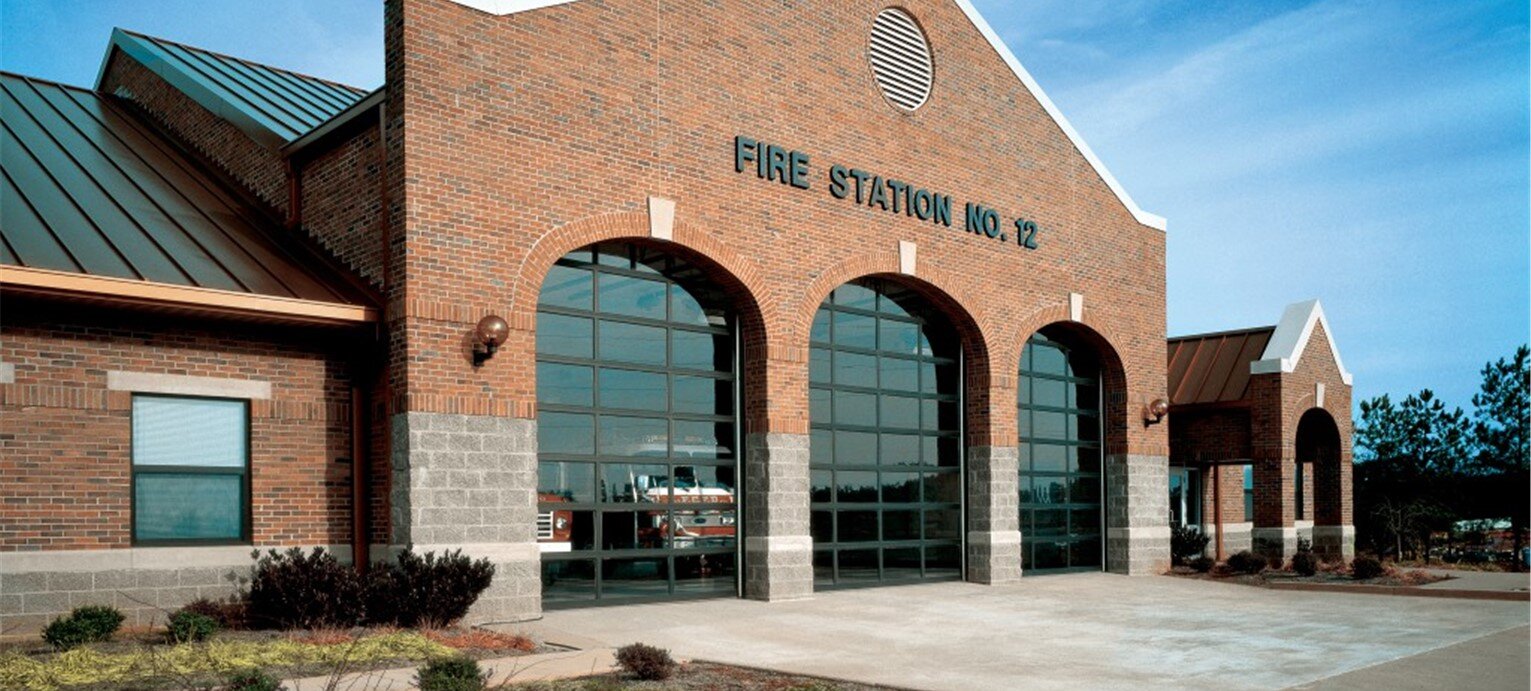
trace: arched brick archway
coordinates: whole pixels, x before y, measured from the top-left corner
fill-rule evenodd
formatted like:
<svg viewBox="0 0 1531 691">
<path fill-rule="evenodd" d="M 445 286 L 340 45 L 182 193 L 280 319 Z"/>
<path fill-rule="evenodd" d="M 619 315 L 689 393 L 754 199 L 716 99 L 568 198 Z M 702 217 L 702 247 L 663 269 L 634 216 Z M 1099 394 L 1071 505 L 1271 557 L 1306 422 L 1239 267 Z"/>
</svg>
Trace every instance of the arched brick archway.
<svg viewBox="0 0 1531 691">
<path fill-rule="evenodd" d="M 1339 527 L 1345 524 L 1345 492 L 1343 472 L 1345 463 L 1340 431 L 1334 416 L 1327 409 L 1314 407 L 1304 411 L 1297 422 L 1294 438 L 1295 462 L 1299 469 L 1294 487 L 1294 495 L 1299 491 L 1306 471 L 1311 471 L 1312 501 L 1313 513 L 1305 518 L 1313 521 L 1314 526 Z M 1334 545 L 1324 544 L 1324 530 L 1315 530 L 1315 548 L 1326 555 Z M 1303 500 L 1300 494 L 1294 498 L 1294 503 Z"/>
</svg>

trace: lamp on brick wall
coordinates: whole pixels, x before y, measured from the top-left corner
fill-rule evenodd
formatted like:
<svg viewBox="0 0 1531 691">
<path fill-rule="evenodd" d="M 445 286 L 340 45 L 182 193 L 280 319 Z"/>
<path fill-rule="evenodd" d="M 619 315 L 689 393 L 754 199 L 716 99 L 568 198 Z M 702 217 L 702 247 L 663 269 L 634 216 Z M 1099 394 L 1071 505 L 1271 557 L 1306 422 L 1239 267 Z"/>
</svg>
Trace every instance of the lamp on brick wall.
<svg viewBox="0 0 1531 691">
<path fill-rule="evenodd" d="M 1147 426 L 1160 422 L 1168 412 L 1169 406 L 1166 400 L 1161 398 L 1154 400 L 1146 406 L 1143 412 L 1144 422 Z"/>
<path fill-rule="evenodd" d="M 508 323 L 502 318 L 496 315 L 488 315 L 481 319 L 475 328 L 473 350 L 473 363 L 475 367 L 480 365 L 494 355 L 498 348 L 507 339 L 509 328 Z"/>
</svg>

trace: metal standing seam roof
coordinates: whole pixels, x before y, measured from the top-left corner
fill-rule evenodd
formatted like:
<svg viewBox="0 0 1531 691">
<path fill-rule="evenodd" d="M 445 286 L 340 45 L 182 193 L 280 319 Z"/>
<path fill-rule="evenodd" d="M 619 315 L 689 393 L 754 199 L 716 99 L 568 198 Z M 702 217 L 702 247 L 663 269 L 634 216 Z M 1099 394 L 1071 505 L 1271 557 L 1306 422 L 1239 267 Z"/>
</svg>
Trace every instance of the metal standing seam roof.
<svg viewBox="0 0 1531 691">
<path fill-rule="evenodd" d="M 114 50 L 119 50 L 134 59 L 214 113 L 229 120 L 259 142 L 276 147 L 297 139 L 344 111 L 367 96 L 366 90 L 166 40 L 120 29 L 114 29 L 102 70 L 103 77 Z"/>
<path fill-rule="evenodd" d="M 0 265 L 69 275 L 216 290 L 241 294 L 356 306 L 375 304 L 363 289 L 348 282 L 304 246 L 281 241 L 285 230 L 207 176 L 189 159 L 108 98 L 88 90 L 0 72 Z"/>
<path fill-rule="evenodd" d="M 1251 374 L 1251 363 L 1260 359 L 1275 331 L 1274 326 L 1177 337 L 1168 340 L 1168 377 L 1170 404 L 1177 405 L 1223 403 L 1242 400 L 1245 396 Z"/>
</svg>

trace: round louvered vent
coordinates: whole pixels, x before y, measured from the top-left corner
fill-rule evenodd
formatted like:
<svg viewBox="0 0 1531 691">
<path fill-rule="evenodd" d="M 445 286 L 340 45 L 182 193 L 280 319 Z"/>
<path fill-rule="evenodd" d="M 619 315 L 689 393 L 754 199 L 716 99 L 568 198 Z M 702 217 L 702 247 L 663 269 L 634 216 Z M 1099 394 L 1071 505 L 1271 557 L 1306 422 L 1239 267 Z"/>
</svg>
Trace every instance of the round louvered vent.
<svg viewBox="0 0 1531 691">
<path fill-rule="evenodd" d="M 886 8 L 876 16 L 869 44 L 869 56 L 874 76 L 886 98 L 896 106 L 907 111 L 913 111 L 925 103 L 929 96 L 932 83 L 932 61 L 928 43 L 922 31 L 911 16 L 898 8 Z"/>
</svg>

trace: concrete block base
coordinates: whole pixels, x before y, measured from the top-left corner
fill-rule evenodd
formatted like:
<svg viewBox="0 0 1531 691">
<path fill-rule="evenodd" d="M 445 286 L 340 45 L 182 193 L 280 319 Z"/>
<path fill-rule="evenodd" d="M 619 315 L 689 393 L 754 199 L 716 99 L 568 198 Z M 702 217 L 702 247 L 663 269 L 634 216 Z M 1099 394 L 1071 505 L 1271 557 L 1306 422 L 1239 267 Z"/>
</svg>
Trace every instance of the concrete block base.
<svg viewBox="0 0 1531 691">
<path fill-rule="evenodd" d="M 1271 559 L 1283 561 L 1296 552 L 1298 533 L 1297 527 L 1254 527 L 1251 535 L 1252 551 Z"/>
<path fill-rule="evenodd" d="M 812 540 L 809 530 L 809 436 L 802 434 L 747 434 L 745 441 L 744 506 L 744 556 L 743 593 L 750 599 L 774 601 L 800 599 L 813 596 Z"/>
<path fill-rule="evenodd" d="M 1314 525 L 1313 530 L 1313 551 L 1326 561 L 1349 561 L 1355 557 L 1355 527 L 1350 525 L 1336 526 Z"/>
<path fill-rule="evenodd" d="M 972 531 L 967 534 L 967 560 L 968 568 L 966 578 L 968 582 L 994 585 L 1018 582 L 1022 575 L 1022 538 L 1019 531 Z"/>
</svg>

